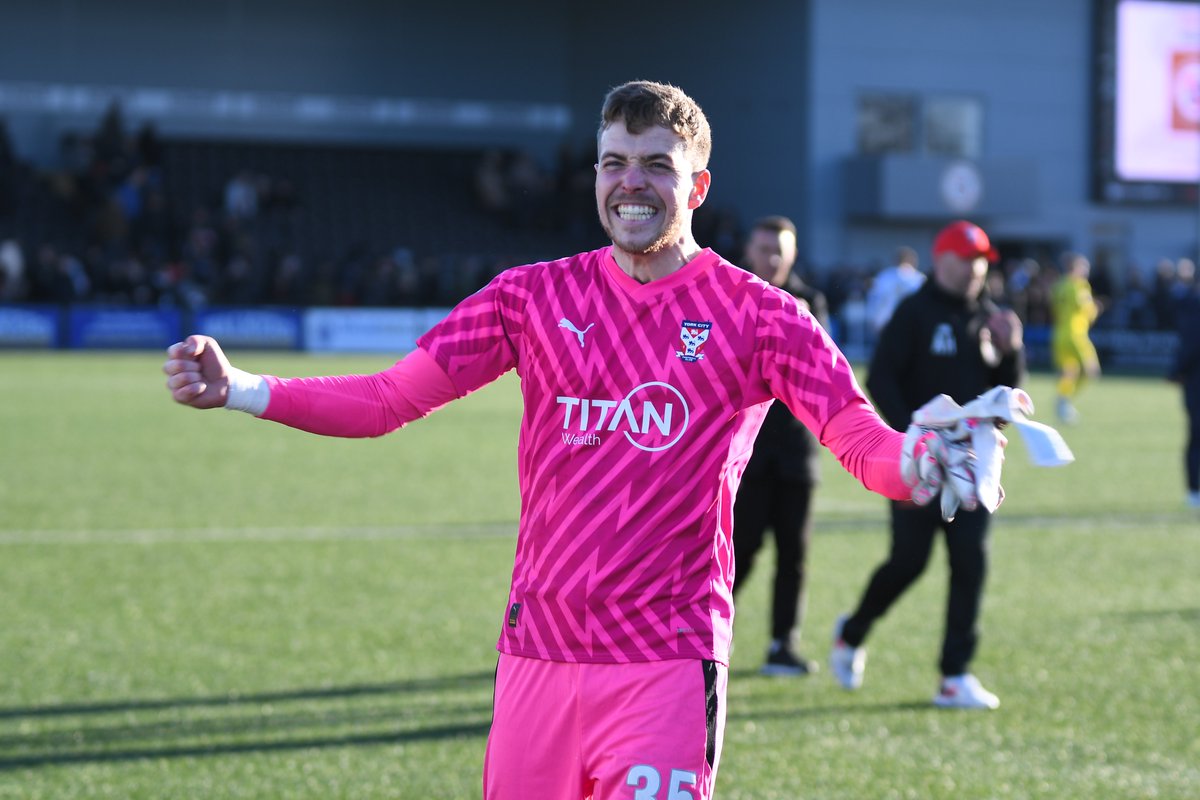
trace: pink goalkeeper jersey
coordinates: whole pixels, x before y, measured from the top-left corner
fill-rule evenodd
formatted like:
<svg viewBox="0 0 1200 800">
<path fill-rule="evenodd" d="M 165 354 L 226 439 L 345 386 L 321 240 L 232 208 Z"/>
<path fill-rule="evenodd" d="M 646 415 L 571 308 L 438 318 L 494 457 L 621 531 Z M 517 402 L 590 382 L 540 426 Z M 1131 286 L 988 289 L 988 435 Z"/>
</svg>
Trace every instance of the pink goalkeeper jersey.
<svg viewBox="0 0 1200 800">
<path fill-rule="evenodd" d="M 463 395 L 516 368 L 525 402 L 517 455 L 522 506 L 511 590 L 498 648 L 507 654 L 571 662 L 628 662 L 694 657 L 728 663 L 732 626 L 732 514 L 737 485 L 770 400 L 777 396 L 818 435 L 835 412 L 863 397 L 848 363 L 818 324 L 790 296 L 706 250 L 673 275 L 641 285 L 625 274 L 606 248 L 561 260 L 506 270 L 418 340 Z"/>
</svg>

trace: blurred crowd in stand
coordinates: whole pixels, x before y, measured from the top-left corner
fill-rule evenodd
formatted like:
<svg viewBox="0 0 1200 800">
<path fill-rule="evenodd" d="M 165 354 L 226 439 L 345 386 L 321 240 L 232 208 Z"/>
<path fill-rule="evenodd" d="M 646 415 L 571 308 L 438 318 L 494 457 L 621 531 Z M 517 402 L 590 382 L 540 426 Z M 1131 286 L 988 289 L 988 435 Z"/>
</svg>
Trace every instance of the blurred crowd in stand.
<svg viewBox="0 0 1200 800">
<path fill-rule="evenodd" d="M 482 151 L 463 191 L 464 206 L 454 220 L 444 246 L 421 252 L 404 242 L 376 249 L 350 242 L 336 252 L 308 253 L 297 244 L 308 221 L 299 213 L 309 201 L 289 177 L 244 168 L 222 177 L 224 192 L 200 202 L 174 195 L 163 143 L 152 123 L 128 133 L 119 105 L 113 104 L 92 133 L 67 135 L 62 139 L 58 166 L 37 171 L 20 161 L 0 120 L 0 302 L 75 303 L 193 308 L 231 304 L 369 306 L 450 305 L 475 290 L 503 268 L 547 256 L 602 246 L 606 240 L 595 219 L 591 144 L 562 148 L 555 163 L 545 167 L 531 153 L 499 148 Z M 1129 264 L 1118 273 L 1109 263 L 1092 263 L 1091 288 L 1103 311 L 1097 326 L 1138 330 L 1174 330 L 1176 299 L 1195 281 L 1193 261 L 1163 258 L 1156 266 Z M 838 340 L 869 347 L 874 336 L 867 299 L 876 276 L 897 264 L 799 264 L 800 277 L 826 294 Z M 1028 327 L 1050 324 L 1050 288 L 1061 273 L 1056 258 L 1003 260 L 993 268 L 987 288 L 995 300 L 1016 310 Z M 697 240 L 730 258 L 742 252 L 743 232 L 737 212 L 705 204 L 696 214 Z M 493 225 L 504 245 L 466 252 L 453 232 Z M 899 245 L 896 261 L 915 251 Z"/>
</svg>

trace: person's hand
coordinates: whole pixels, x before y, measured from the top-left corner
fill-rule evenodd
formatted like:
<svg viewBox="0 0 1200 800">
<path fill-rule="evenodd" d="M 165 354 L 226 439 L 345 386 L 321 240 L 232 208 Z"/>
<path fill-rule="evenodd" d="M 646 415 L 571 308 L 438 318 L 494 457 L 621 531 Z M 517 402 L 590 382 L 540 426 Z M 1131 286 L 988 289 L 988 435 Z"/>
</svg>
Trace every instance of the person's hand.
<svg viewBox="0 0 1200 800">
<path fill-rule="evenodd" d="M 901 474 L 903 479 L 912 489 L 911 498 L 914 503 L 920 506 L 928 505 L 939 493 L 945 481 L 945 474 L 937 456 L 930 448 L 938 446 L 936 434 L 933 429 L 915 425 L 910 425 L 906 432 L 901 454 Z"/>
<path fill-rule="evenodd" d="M 970 427 L 961 423 L 953 429 L 925 427 L 914 423 L 908 427 L 902 449 L 901 472 L 904 479 L 912 488 L 911 501 L 920 506 L 929 505 L 935 498 L 939 498 L 941 514 L 946 521 L 952 521 L 960 507 L 969 511 L 976 509 L 980 503 L 977 485 L 976 455 L 971 446 Z"/>
<path fill-rule="evenodd" d="M 1024 418 L 1027 409 L 1032 412 L 1032 403 L 1023 391 L 1006 387 L 996 387 L 962 407 L 947 395 L 938 395 L 915 412 L 906 433 L 901 455 L 901 475 L 912 489 L 912 501 L 918 505 L 927 505 L 939 496 L 942 516 L 948 521 L 953 519 L 959 508 L 969 511 L 982 506 L 992 513 L 1005 498 L 1000 482 L 1006 439 L 999 431 L 999 425 Z"/>
<path fill-rule="evenodd" d="M 1023 326 L 1018 315 L 1011 309 L 1003 309 L 991 315 L 987 322 L 987 328 L 990 333 L 991 342 L 1002 355 L 1007 355 L 1023 347 Z"/>
<path fill-rule="evenodd" d="M 166 384 L 176 402 L 196 408 L 205 409 L 225 406 L 228 397 L 231 366 L 215 339 L 207 336 L 191 335 L 185 341 L 172 344 L 167 351 L 167 359 L 163 366 L 163 372 L 168 376 Z"/>
</svg>

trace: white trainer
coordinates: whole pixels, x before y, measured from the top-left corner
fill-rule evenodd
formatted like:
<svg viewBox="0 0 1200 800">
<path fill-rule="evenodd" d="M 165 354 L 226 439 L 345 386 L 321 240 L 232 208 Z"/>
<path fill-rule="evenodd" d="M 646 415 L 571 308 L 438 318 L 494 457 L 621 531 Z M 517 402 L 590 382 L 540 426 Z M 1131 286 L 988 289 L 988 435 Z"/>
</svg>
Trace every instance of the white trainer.
<svg viewBox="0 0 1200 800">
<path fill-rule="evenodd" d="M 1073 425 L 1079 423 L 1079 412 L 1067 398 L 1063 397 L 1059 397 L 1056 404 L 1056 413 L 1060 421 L 1064 424 L 1069 425 Z"/>
<path fill-rule="evenodd" d="M 847 644 L 842 638 L 842 631 L 846 618 L 845 614 L 836 620 L 833 633 L 833 644 L 829 659 L 832 674 L 841 686 L 847 690 L 857 690 L 862 686 L 867 654 L 865 646 L 853 647 Z"/>
<path fill-rule="evenodd" d="M 1189 491 L 1187 497 L 1187 505 L 1192 508 L 1200 508 L 1200 491 Z"/>
<path fill-rule="evenodd" d="M 939 693 L 935 696 L 933 701 L 936 706 L 947 708 L 978 709 L 997 709 L 1000 704 L 999 698 L 983 687 L 975 676 L 969 673 L 956 676 L 947 676 L 942 679 Z"/>
</svg>

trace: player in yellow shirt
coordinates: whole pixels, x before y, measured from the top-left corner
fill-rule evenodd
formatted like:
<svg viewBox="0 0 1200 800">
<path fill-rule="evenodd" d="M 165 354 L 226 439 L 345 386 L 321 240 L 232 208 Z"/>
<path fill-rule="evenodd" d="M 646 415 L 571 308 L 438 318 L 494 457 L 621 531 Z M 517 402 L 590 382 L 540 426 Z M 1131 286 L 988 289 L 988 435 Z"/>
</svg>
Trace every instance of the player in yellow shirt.
<svg viewBox="0 0 1200 800">
<path fill-rule="evenodd" d="M 1066 424 L 1078 421 L 1078 414 L 1073 402 L 1085 379 L 1097 379 L 1100 374 L 1100 364 L 1095 348 L 1090 339 L 1089 330 L 1102 310 L 1093 297 L 1089 281 L 1090 261 L 1079 253 L 1067 253 L 1062 256 L 1063 275 L 1054 286 L 1052 292 L 1053 327 L 1051 344 L 1054 363 L 1058 373 L 1056 410 L 1059 418 Z"/>
</svg>

